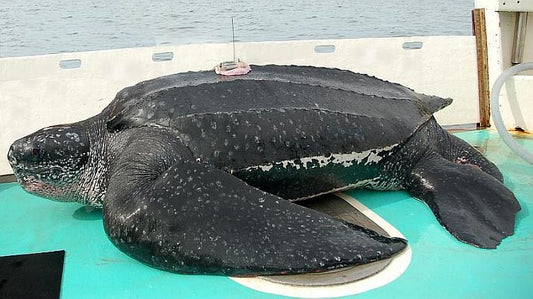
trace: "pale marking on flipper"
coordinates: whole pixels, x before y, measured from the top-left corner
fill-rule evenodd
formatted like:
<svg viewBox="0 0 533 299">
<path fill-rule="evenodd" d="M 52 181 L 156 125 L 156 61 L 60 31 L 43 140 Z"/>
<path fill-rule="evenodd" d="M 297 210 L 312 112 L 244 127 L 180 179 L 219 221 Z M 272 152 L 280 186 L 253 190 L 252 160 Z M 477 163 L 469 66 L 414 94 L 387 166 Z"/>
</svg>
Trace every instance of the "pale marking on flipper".
<svg viewBox="0 0 533 299">
<path fill-rule="evenodd" d="M 417 173 L 413 173 L 413 176 L 417 177 L 421 181 L 424 186 L 430 190 L 434 190 L 435 188 L 427 179 L 423 177 L 419 174 Z"/>
</svg>

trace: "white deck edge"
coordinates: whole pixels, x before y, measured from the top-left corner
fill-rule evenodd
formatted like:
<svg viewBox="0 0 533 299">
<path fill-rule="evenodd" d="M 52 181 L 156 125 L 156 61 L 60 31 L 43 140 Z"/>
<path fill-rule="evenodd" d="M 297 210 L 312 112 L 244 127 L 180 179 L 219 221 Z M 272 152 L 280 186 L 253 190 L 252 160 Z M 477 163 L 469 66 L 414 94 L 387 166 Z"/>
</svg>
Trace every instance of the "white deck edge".
<svg viewBox="0 0 533 299">
<path fill-rule="evenodd" d="M 412 253 L 410 246 L 408 245 L 403 251 L 392 259 L 389 265 L 381 271 L 369 277 L 350 283 L 340 285 L 326 286 L 294 286 L 275 283 L 264 280 L 259 277 L 249 278 L 241 278 L 231 277 L 232 280 L 242 285 L 260 292 L 293 297 L 306 298 L 328 298 L 345 296 L 359 294 L 385 285 L 399 278 L 406 270 L 410 264 Z M 351 205 L 386 231 L 390 236 L 395 237 L 405 238 L 402 233 L 382 218 L 354 198 L 344 193 L 336 193 L 335 195 L 341 198 Z"/>
</svg>

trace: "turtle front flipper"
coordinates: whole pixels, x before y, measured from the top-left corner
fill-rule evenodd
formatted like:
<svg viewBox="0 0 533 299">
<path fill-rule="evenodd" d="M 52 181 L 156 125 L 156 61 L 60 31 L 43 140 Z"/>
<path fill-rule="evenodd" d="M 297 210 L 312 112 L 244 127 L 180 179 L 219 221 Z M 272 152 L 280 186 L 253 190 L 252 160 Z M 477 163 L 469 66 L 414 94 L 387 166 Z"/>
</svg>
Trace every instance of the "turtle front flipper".
<svg viewBox="0 0 533 299">
<path fill-rule="evenodd" d="M 184 157 L 168 158 L 166 146 L 161 146 L 152 135 L 148 140 L 135 140 L 124 150 L 112 173 L 104 205 L 104 226 L 109 237 L 118 248 L 130 256 L 156 268 L 178 273 L 232 275 L 260 275 L 314 272 L 367 263 L 388 258 L 405 248 L 406 240 L 385 237 L 369 230 L 339 221 L 319 212 L 297 205 L 255 188 L 226 172 Z"/>
<path fill-rule="evenodd" d="M 496 248 L 502 239 L 514 233 L 515 215 L 520 209 L 520 205 L 513 194 L 499 179 L 483 171 L 479 167 L 469 164 L 460 164 L 449 161 L 434 152 L 427 152 L 412 170 L 406 186 L 407 191 L 412 195 L 426 202 L 442 225 L 454 236 L 461 241 L 482 248 Z"/>
</svg>

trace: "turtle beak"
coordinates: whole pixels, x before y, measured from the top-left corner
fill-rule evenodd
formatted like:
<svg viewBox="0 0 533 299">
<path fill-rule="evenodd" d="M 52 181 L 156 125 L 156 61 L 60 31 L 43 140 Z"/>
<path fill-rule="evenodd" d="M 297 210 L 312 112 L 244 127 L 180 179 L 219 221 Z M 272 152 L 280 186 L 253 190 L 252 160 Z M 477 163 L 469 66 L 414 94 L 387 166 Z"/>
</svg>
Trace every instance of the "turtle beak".
<svg viewBox="0 0 533 299">
<path fill-rule="evenodd" d="M 21 138 L 14 142 L 10 147 L 8 151 L 7 158 L 14 173 L 18 177 L 23 169 L 25 164 L 32 152 L 32 148 L 28 146 L 27 138 Z"/>
<path fill-rule="evenodd" d="M 16 152 L 20 152 L 21 146 L 19 140 L 17 140 L 11 145 L 9 150 L 8 153 L 7 158 L 11 166 L 14 167 L 17 163 L 18 161 L 15 154 Z"/>
</svg>

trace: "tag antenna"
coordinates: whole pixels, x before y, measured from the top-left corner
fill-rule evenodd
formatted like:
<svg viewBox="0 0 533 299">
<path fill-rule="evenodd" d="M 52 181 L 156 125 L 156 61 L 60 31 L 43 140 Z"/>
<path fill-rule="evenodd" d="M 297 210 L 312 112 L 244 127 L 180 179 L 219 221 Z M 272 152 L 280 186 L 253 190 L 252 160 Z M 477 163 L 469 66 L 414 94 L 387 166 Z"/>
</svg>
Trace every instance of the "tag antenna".
<svg viewBox="0 0 533 299">
<path fill-rule="evenodd" d="M 233 52 L 233 61 L 236 61 L 236 57 L 235 44 L 235 33 L 234 24 L 234 20 L 233 16 L 231 20 L 232 22 L 232 36 Z"/>
</svg>

